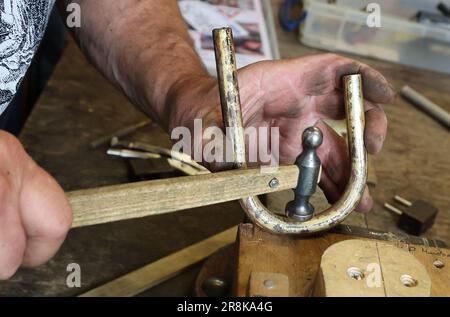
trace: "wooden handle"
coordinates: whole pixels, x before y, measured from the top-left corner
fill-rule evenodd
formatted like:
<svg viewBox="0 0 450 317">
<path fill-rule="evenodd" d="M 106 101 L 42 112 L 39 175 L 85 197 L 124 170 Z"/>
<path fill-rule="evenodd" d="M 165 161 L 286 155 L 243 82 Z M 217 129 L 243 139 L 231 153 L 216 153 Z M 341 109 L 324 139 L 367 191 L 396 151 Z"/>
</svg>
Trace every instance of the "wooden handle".
<svg viewBox="0 0 450 317">
<path fill-rule="evenodd" d="M 297 185 L 298 171 L 297 166 L 286 166 L 273 169 L 258 169 L 237 170 L 208 174 L 126 184 L 71 192 L 67 194 L 73 210 L 73 228 L 136 218 L 167 213 L 187 209 L 241 199 L 250 196 L 254 196 L 293 188 Z"/>
</svg>

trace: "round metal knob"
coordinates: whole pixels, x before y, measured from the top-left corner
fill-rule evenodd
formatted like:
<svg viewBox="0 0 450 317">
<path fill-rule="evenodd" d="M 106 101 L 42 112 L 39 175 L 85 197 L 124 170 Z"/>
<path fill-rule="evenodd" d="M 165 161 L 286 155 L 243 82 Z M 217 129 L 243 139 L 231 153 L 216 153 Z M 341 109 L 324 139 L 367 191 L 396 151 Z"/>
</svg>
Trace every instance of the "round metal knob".
<svg viewBox="0 0 450 317">
<path fill-rule="evenodd" d="M 323 133 L 318 127 L 310 127 L 304 131 L 302 139 L 303 151 L 297 159 L 295 163 L 299 169 L 299 177 L 297 186 L 294 190 L 295 195 L 295 199 L 287 204 L 286 209 L 286 215 L 299 221 L 302 222 L 310 220 L 313 216 L 314 212 L 314 208 L 309 201 L 311 196 L 315 193 L 319 179 L 321 166 L 321 162 L 316 151 L 323 141 Z"/>
</svg>

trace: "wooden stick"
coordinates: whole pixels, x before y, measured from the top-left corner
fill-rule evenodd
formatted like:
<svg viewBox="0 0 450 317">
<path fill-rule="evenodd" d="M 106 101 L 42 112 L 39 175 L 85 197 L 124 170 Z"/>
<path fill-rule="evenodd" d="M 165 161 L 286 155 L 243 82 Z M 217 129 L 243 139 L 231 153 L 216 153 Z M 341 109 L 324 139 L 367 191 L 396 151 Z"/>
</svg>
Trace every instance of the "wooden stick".
<svg viewBox="0 0 450 317">
<path fill-rule="evenodd" d="M 444 125 L 450 130 L 450 114 L 442 108 L 413 89 L 408 86 L 404 86 L 401 91 L 402 96 L 410 101 L 419 108 Z"/>
<path fill-rule="evenodd" d="M 91 149 L 95 149 L 101 146 L 110 142 L 113 137 L 118 137 L 118 138 L 127 136 L 127 135 L 131 134 L 137 130 L 142 128 L 150 124 L 152 122 L 148 119 L 146 119 L 136 124 L 123 128 L 108 135 L 102 137 L 91 142 Z"/>
<path fill-rule="evenodd" d="M 284 166 L 273 170 L 265 169 L 256 169 L 238 170 L 209 174 L 127 184 L 71 192 L 67 194 L 73 210 L 73 228 L 136 218 L 167 213 L 187 209 L 241 199 L 245 197 L 259 195 L 293 188 L 297 185 L 298 171 L 297 166 Z M 276 178 L 278 182 L 270 182 Z"/>
<path fill-rule="evenodd" d="M 99 287 L 80 295 L 80 297 L 123 297 L 134 296 L 175 276 L 195 264 L 200 262 L 208 257 L 218 250 L 234 242 L 237 234 L 237 227 L 234 227 L 219 234 L 184 249 L 119 278 Z"/>
</svg>

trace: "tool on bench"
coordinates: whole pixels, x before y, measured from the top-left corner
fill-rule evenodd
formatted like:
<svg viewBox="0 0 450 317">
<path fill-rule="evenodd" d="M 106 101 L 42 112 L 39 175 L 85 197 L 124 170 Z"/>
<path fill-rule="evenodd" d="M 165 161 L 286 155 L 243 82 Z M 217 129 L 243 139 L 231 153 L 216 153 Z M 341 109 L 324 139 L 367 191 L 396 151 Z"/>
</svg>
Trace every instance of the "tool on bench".
<svg viewBox="0 0 450 317">
<path fill-rule="evenodd" d="M 446 5 L 446 4 L 442 2 L 443 3 L 439 3 L 437 7 L 440 12 L 447 17 L 450 17 L 450 7 Z"/>
<path fill-rule="evenodd" d="M 417 107 L 429 115 L 436 120 L 440 122 L 450 130 L 450 114 L 438 105 L 434 103 L 410 87 L 408 86 L 404 86 L 401 91 L 401 95 L 405 98 L 411 102 Z"/>
<path fill-rule="evenodd" d="M 150 124 L 152 122 L 148 119 L 145 119 L 145 120 L 127 127 L 123 128 L 108 135 L 102 137 L 93 141 L 92 141 L 90 145 L 92 149 L 95 149 L 103 145 L 110 143 L 113 138 L 115 137 L 119 138 L 120 137 L 124 137 L 135 132 L 136 131 Z"/>
<path fill-rule="evenodd" d="M 111 139 L 111 147 L 107 152 L 108 155 L 132 159 L 142 159 L 146 160 L 151 159 L 166 159 L 168 164 L 173 168 L 182 172 L 187 175 L 197 175 L 210 173 L 207 169 L 196 162 L 188 155 L 183 153 L 174 151 L 161 147 L 140 142 L 135 142 L 123 141 L 116 137 Z"/>
<path fill-rule="evenodd" d="M 418 22 L 423 24 L 430 25 L 434 27 L 440 27 L 446 29 L 450 29 L 450 9 L 445 3 L 441 3 L 437 6 L 437 10 L 441 12 L 439 13 L 432 12 L 426 11 L 418 11 L 417 18 Z"/>
<path fill-rule="evenodd" d="M 407 207 L 405 210 L 401 210 L 392 205 L 388 203 L 384 203 L 384 208 L 400 216 L 398 223 L 398 227 L 408 233 L 414 235 L 420 235 L 425 232 L 432 227 L 435 221 L 438 212 L 437 208 L 422 200 L 411 202 L 397 195 L 394 198 L 395 201 Z"/>
<path fill-rule="evenodd" d="M 221 28 L 213 31 L 220 95 L 224 125 L 231 134 L 227 136 L 231 145 L 235 170 L 217 173 L 119 185 L 69 193 L 68 196 L 72 206 L 74 216 L 73 227 L 77 227 L 160 214 L 235 200 L 239 200 L 248 217 L 261 228 L 277 234 L 291 234 L 304 235 L 327 230 L 337 225 L 353 212 L 362 197 L 367 179 L 367 155 L 364 143 L 364 132 L 365 122 L 361 75 L 357 74 L 343 77 L 347 118 L 348 142 L 351 165 L 351 171 L 348 184 L 341 198 L 331 207 L 317 215 L 313 215 L 313 209 L 309 202 L 309 198 L 313 193 L 320 174 L 320 162 L 314 150 L 320 145 L 322 137 L 320 130 L 313 128 L 307 129 L 304 134 L 304 152 L 293 166 L 280 166 L 273 170 L 263 169 L 247 169 L 243 126 L 232 32 L 230 28 Z M 289 217 L 282 217 L 274 214 L 265 207 L 256 196 L 296 187 L 297 199 L 287 207 Z M 124 146 L 135 150 L 155 153 L 154 148 L 135 143 Z"/>
</svg>

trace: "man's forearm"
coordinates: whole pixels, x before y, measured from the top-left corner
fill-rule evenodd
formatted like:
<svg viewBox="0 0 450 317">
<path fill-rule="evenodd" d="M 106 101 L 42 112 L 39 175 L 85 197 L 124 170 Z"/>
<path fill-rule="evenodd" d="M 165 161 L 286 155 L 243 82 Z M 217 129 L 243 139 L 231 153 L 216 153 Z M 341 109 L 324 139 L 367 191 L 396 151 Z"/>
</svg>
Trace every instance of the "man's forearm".
<svg viewBox="0 0 450 317">
<path fill-rule="evenodd" d="M 211 81 L 198 56 L 195 51 L 188 33 L 187 27 L 182 18 L 176 0 L 77 0 L 81 7 L 81 13 L 82 27 L 75 30 L 75 34 L 82 49 L 94 64 L 103 72 L 105 76 L 122 89 L 129 98 L 145 112 L 167 129 L 175 124 L 190 109 L 189 105 L 184 105 L 182 110 L 178 105 L 189 100 L 188 94 L 195 93 L 196 87 L 205 87 L 205 85 L 198 85 L 199 81 Z"/>
</svg>

